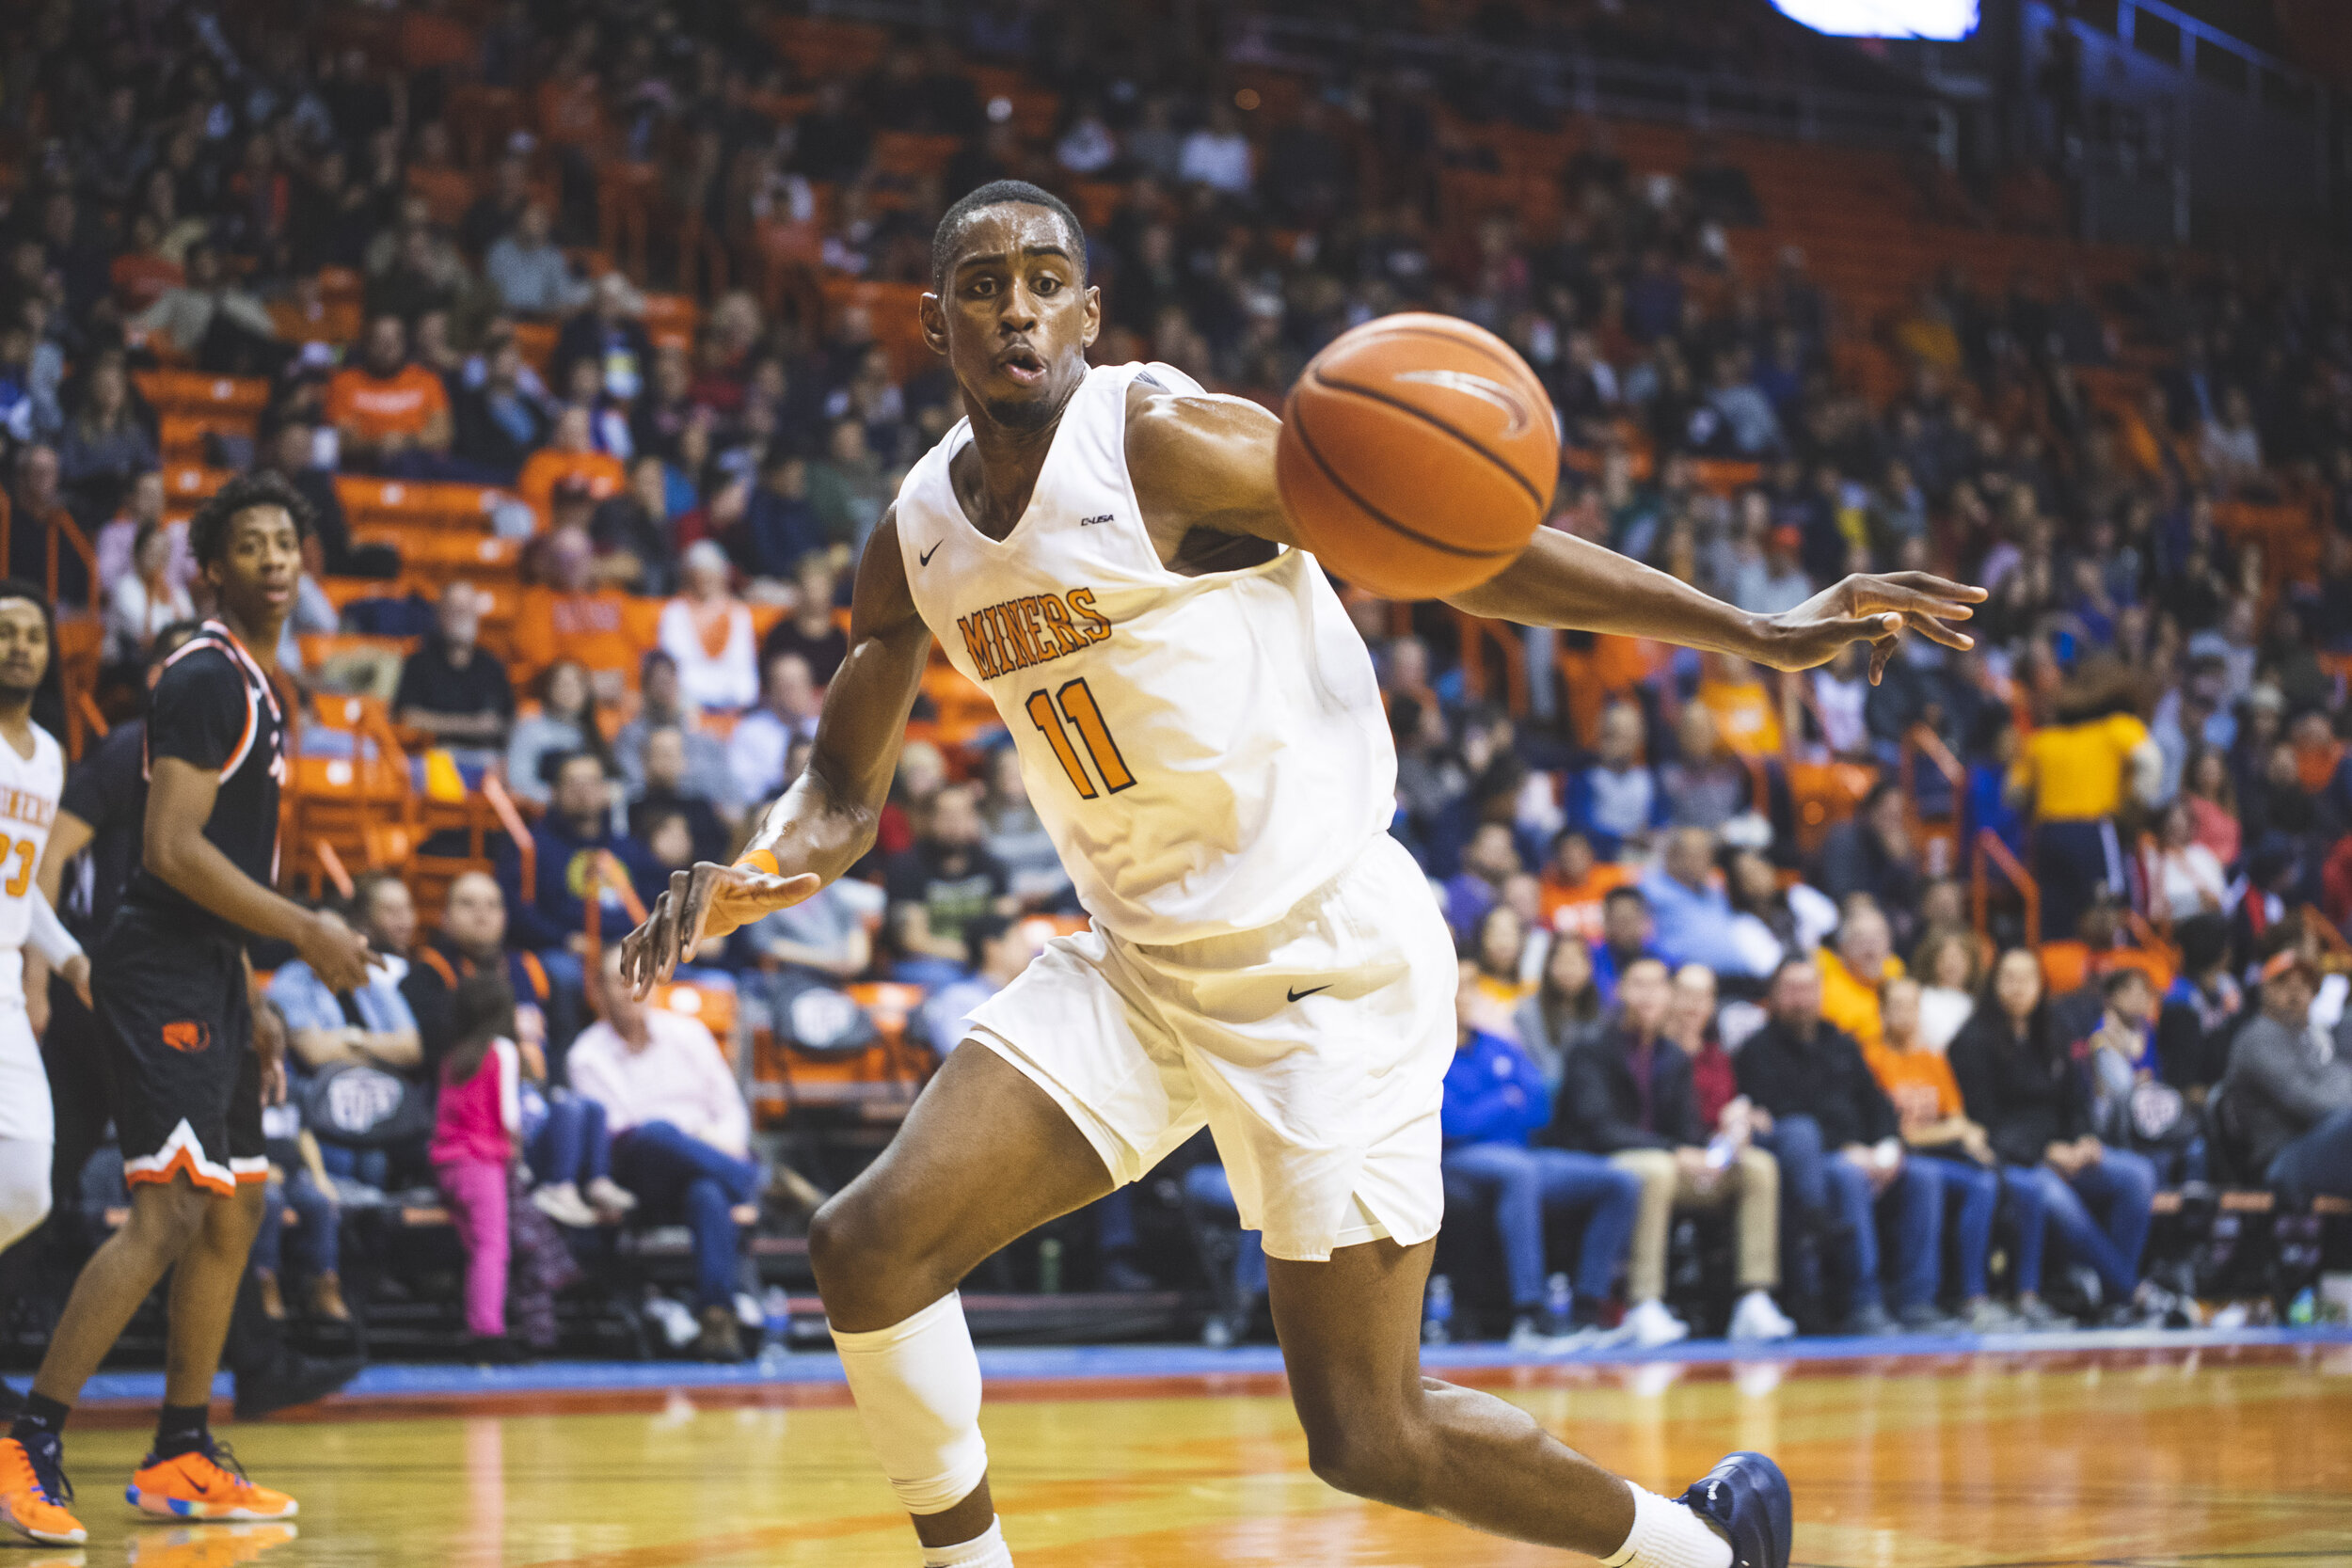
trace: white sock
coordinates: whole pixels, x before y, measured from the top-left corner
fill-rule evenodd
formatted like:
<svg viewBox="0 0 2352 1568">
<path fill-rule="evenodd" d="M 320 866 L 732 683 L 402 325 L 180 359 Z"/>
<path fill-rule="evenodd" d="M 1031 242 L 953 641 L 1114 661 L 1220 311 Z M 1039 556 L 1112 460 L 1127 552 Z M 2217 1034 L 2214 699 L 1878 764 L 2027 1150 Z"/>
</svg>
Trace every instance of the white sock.
<svg viewBox="0 0 2352 1568">
<path fill-rule="evenodd" d="M 1604 1568 L 1731 1568 L 1733 1558 L 1728 1543 L 1688 1507 L 1629 1483 L 1635 1505 L 1635 1520 L 1627 1540 L 1615 1552 L 1601 1560 Z"/>
<path fill-rule="evenodd" d="M 951 1546 L 924 1548 L 923 1568 L 1013 1568 L 1013 1561 L 1002 1533 L 1001 1520 L 993 1518 L 988 1531 L 973 1540 Z"/>
<path fill-rule="evenodd" d="M 943 1513 L 966 1498 L 987 1475 L 987 1452 L 978 1423 L 982 1376 L 958 1293 L 950 1292 L 912 1317 L 884 1329 L 859 1333 L 834 1332 L 833 1336 L 867 1438 L 901 1505 L 914 1514 Z"/>
</svg>

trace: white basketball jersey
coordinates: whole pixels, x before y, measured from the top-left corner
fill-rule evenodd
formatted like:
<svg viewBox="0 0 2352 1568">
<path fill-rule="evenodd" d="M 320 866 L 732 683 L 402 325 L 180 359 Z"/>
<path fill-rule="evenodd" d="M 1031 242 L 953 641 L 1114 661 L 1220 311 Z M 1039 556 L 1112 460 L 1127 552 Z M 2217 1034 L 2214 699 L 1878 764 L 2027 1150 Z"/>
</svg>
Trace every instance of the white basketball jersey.
<svg viewBox="0 0 2352 1568">
<path fill-rule="evenodd" d="M 23 951 L 31 928 L 33 899 L 39 896 L 35 878 L 61 798 L 65 770 L 60 744 L 44 729 L 34 724 L 34 755 L 23 758 L 9 742 L 0 738 L 0 1003 L 23 1003 Z"/>
<path fill-rule="evenodd" d="M 968 420 L 959 424 L 912 468 L 897 499 L 897 530 L 915 606 L 957 669 L 988 691 L 1015 739 L 1028 793 L 1088 910 L 1103 927 L 1130 942 L 1167 944 L 1268 926 L 1349 865 L 1392 816 L 1396 762 L 1369 654 L 1312 557 L 1293 548 L 1256 567 L 1187 578 L 1161 564 L 1124 461 L 1126 394 L 1139 374 L 1171 392 L 1201 395 L 1200 385 L 1168 365 L 1094 368 L 1066 405 L 1026 511 L 1003 542 L 989 539 L 970 522 L 952 488 L 949 462 L 971 439 Z"/>
</svg>

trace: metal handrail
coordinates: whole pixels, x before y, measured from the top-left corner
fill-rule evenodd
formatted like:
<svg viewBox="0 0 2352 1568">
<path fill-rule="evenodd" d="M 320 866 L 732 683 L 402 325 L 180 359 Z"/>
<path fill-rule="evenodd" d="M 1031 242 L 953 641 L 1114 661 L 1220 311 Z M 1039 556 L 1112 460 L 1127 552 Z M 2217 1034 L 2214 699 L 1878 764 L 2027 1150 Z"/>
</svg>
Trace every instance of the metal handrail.
<svg viewBox="0 0 2352 1568">
<path fill-rule="evenodd" d="M 2037 880 L 1992 829 L 1980 829 L 1974 840 L 1970 876 L 1972 924 L 1980 940 L 1989 935 L 1987 863 L 1999 870 L 2024 900 L 2025 943 L 2028 948 L 2039 948 L 2041 932 L 2041 896 Z"/>
</svg>

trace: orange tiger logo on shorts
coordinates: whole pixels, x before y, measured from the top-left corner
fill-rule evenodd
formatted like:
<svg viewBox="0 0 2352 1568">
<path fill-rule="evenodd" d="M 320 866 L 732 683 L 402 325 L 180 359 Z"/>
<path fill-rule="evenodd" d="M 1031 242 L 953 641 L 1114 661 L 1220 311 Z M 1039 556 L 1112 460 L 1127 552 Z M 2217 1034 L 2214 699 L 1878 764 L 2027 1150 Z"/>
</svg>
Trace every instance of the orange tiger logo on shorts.
<svg viewBox="0 0 2352 1568">
<path fill-rule="evenodd" d="M 197 1021 L 180 1021 L 163 1025 L 162 1037 L 164 1043 L 176 1051 L 187 1053 L 199 1053 L 208 1049 L 211 1042 L 209 1024 Z"/>
</svg>

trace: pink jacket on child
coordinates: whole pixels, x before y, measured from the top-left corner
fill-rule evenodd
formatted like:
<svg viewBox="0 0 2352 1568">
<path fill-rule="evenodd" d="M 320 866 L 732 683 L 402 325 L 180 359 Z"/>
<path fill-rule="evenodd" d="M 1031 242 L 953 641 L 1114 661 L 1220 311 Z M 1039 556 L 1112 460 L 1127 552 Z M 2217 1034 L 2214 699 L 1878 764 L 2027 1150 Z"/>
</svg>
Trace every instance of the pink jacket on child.
<svg viewBox="0 0 2352 1568">
<path fill-rule="evenodd" d="M 463 1083 L 451 1083 L 445 1069 L 437 1105 L 436 1130 L 428 1153 L 432 1164 L 509 1164 L 515 1156 L 510 1135 L 520 1128 L 518 1049 L 513 1041 L 502 1037 L 494 1040 L 479 1069 Z"/>
</svg>

